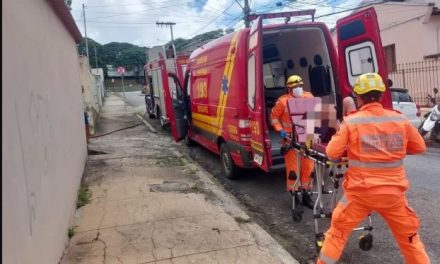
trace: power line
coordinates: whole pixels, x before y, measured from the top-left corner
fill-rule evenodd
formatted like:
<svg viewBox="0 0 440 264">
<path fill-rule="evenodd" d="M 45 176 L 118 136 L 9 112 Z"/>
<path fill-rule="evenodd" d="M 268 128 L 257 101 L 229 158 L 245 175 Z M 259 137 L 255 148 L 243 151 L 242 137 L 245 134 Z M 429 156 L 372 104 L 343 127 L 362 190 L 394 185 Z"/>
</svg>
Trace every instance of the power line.
<svg viewBox="0 0 440 264">
<path fill-rule="evenodd" d="M 195 35 L 196 34 L 201 31 L 205 28 L 211 24 L 215 21 L 229 9 L 235 4 L 234 0 L 231 5 L 230 5 L 221 13 L 208 23 L 193 33 L 187 36 L 186 38 L 188 38 Z"/>
</svg>

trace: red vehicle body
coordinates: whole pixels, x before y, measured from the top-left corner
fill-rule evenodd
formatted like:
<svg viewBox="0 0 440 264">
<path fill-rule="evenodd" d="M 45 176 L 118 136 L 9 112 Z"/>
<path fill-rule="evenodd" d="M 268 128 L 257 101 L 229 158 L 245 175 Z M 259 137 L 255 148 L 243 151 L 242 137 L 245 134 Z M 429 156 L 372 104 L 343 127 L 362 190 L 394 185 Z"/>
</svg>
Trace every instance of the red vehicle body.
<svg viewBox="0 0 440 264">
<path fill-rule="evenodd" d="M 166 102 L 176 101 L 178 97 L 182 97 L 182 90 L 183 78 L 189 56 L 184 54 L 177 56 L 177 59 L 172 58 L 165 58 L 163 47 L 156 47 L 151 50 L 151 53 L 155 53 L 155 56 L 149 55 L 153 58 L 144 66 L 145 80 L 148 92 L 146 96 L 147 111 L 150 118 L 160 118 L 161 124 L 163 129 L 172 123 L 173 128 L 176 119 L 173 112 L 172 104 L 167 104 Z M 178 137 L 178 135 L 173 135 L 174 137 Z"/>
<path fill-rule="evenodd" d="M 342 98 L 350 95 L 356 78 L 361 74 L 367 72 L 378 72 L 384 80 L 388 80 L 376 14 L 373 8 L 369 8 L 337 21 L 338 51 L 333 44 L 329 30 L 325 24 L 319 22 L 287 23 L 262 26 L 262 19 L 270 14 L 257 16 L 251 28 L 237 31 L 213 41 L 195 50 L 190 56 L 181 100 L 184 104 L 179 106 L 171 100 L 167 102 L 174 111 L 176 121 L 171 127 L 175 141 L 185 138 L 187 142 L 195 141 L 219 155 L 227 177 L 232 177 L 238 173 L 236 169 L 258 167 L 266 171 L 284 166 L 280 152 L 281 140 L 270 125 L 270 112 L 278 97 L 286 93 L 284 86 L 286 78 L 293 74 L 300 75 L 304 81 L 304 90 L 322 98 L 323 102 L 334 104 L 337 111 L 338 118 L 342 119 Z M 271 16 L 314 15 L 314 10 L 279 13 Z M 388 88 L 382 102 L 386 108 L 392 108 L 390 93 Z M 177 116 L 178 111 L 185 111 Z"/>
</svg>

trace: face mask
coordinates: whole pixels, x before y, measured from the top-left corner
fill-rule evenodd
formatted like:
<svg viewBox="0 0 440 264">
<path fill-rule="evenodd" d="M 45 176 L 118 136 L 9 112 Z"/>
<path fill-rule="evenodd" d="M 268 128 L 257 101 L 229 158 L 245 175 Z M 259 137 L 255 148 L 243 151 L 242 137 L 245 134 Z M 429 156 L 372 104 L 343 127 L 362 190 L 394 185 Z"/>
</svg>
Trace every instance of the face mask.
<svg viewBox="0 0 440 264">
<path fill-rule="evenodd" d="M 303 88 L 301 87 L 297 87 L 293 89 L 292 90 L 292 95 L 296 97 L 301 97 L 303 94 Z"/>
</svg>

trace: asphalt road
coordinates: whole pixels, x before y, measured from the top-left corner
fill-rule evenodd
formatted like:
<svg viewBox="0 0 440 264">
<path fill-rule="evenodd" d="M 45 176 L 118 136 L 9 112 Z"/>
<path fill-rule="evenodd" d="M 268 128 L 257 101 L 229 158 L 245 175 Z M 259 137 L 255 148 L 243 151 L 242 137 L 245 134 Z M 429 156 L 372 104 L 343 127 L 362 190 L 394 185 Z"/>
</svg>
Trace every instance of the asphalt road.
<svg viewBox="0 0 440 264">
<path fill-rule="evenodd" d="M 247 210 L 254 221 L 261 225 L 267 231 L 296 258 L 302 263 L 306 263 L 316 257 L 316 251 L 314 245 L 314 223 L 310 209 L 305 211 L 302 222 L 297 223 L 293 222 L 290 209 L 291 205 L 291 195 L 285 191 L 285 176 L 284 171 L 265 173 L 259 170 L 245 170 L 239 179 L 231 181 L 223 177 L 218 157 L 200 146 L 188 148 L 182 144 L 181 151 L 189 155 L 205 169 L 218 179 L 219 183 L 239 200 Z M 440 220 L 440 148 L 428 148 L 426 155 L 410 156 L 405 159 L 407 176 L 412 184 L 407 194 L 410 205 L 414 209 L 421 219 L 420 235 L 430 257 L 432 263 L 440 263 L 440 232 L 438 227 Z M 359 264 L 382 263 L 396 264 L 404 262 L 393 238 L 385 223 L 376 213 L 372 215 L 374 229 L 372 233 L 374 237 L 373 248 L 369 251 L 362 251 L 358 246 L 358 238 L 363 232 L 354 232 L 346 246 L 340 263 L 355 263 Z M 126 101 L 144 113 L 145 106 L 144 97 L 140 96 L 140 92 L 126 94 Z M 170 133 L 161 131 L 158 120 L 147 120 L 162 133 Z M 328 227 L 327 220 L 320 221 L 324 230 Z"/>
</svg>

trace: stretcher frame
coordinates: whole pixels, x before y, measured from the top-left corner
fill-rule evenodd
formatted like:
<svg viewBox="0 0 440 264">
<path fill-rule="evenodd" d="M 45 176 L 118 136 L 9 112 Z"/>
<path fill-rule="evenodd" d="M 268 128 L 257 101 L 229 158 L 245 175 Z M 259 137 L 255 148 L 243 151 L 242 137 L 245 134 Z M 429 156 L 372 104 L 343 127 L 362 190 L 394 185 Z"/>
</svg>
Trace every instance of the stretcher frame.
<svg viewBox="0 0 440 264">
<path fill-rule="evenodd" d="M 336 207 L 337 203 L 337 195 L 339 190 L 341 178 L 343 179 L 346 168 L 348 168 L 348 163 L 346 157 L 339 161 L 331 161 L 325 153 L 325 146 L 319 143 L 314 143 L 314 137 L 309 135 L 305 137 L 305 142 L 298 142 L 299 137 L 297 132 L 297 128 L 301 128 L 306 132 L 306 127 L 299 124 L 295 124 L 294 115 L 298 115 L 298 113 L 292 113 L 290 104 L 288 104 L 289 113 L 291 118 L 292 126 L 292 132 L 291 137 L 284 142 L 289 144 L 281 149 L 283 154 L 290 150 L 296 151 L 297 155 L 296 181 L 291 190 L 292 198 L 292 217 L 294 222 L 301 222 L 304 211 L 302 205 L 297 205 L 295 201 L 296 196 L 299 201 L 304 190 L 301 180 L 301 162 L 302 156 L 314 162 L 314 170 L 316 179 L 316 189 L 314 192 L 312 188 L 306 188 L 312 190 L 310 194 L 317 194 L 313 209 L 315 240 L 315 245 L 318 253 L 323 245 L 324 238 L 324 234 L 320 229 L 319 223 L 321 219 L 331 219 L 333 211 Z M 368 215 L 368 222 L 366 226 L 361 226 L 353 229 L 353 231 L 367 231 L 368 233 L 360 237 L 359 246 L 362 250 L 368 251 L 372 248 L 373 238 L 371 233 L 373 229 L 371 215 Z M 308 109 L 304 109 L 305 115 L 311 111 L 317 112 L 323 108 L 319 99 L 317 103 L 315 97 L 314 100 L 318 107 L 314 106 L 312 111 L 308 105 Z M 325 194 L 331 195 L 330 202 L 330 206 L 327 208 L 324 207 L 323 196 Z M 325 185 L 328 179 L 333 183 L 332 189 L 325 189 Z M 313 179 L 308 183 L 313 185 Z M 329 114 L 328 118 L 333 118 Z M 306 101 L 311 99 L 302 99 Z M 304 141 L 304 134 L 302 140 Z"/>
</svg>

